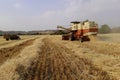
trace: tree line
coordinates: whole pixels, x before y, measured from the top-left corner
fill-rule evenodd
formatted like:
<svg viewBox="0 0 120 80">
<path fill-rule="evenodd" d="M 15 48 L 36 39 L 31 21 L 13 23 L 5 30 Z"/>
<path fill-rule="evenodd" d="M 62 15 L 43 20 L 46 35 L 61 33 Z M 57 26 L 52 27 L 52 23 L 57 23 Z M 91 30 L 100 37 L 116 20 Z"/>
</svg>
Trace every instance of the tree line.
<svg viewBox="0 0 120 80">
<path fill-rule="evenodd" d="M 106 24 L 102 25 L 99 27 L 99 31 L 97 32 L 105 34 L 106 33 L 120 33 L 120 27 L 112 27 L 112 29 L 109 25 Z"/>
</svg>

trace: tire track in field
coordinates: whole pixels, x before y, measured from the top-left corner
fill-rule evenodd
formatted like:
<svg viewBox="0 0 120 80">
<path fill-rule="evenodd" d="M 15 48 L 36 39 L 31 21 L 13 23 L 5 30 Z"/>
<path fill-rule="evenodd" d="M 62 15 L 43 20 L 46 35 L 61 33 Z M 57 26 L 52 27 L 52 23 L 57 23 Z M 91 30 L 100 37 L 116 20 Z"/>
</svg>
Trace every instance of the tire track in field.
<svg viewBox="0 0 120 80">
<path fill-rule="evenodd" d="M 107 72 L 104 71 L 100 69 L 95 67 L 92 63 L 92 62 L 87 59 L 78 57 L 70 53 L 74 53 L 72 51 L 67 48 L 63 45 L 55 42 L 48 38 L 44 38 L 46 39 L 43 39 L 44 44 L 41 48 L 42 51 L 37 53 L 39 53 L 39 57 L 34 61 L 30 63 L 32 64 L 27 68 L 26 68 L 23 66 L 22 65 L 23 69 L 22 69 L 18 66 L 18 69 L 17 67 L 16 71 L 19 75 L 19 79 L 17 80 L 117 80 L 111 76 L 108 75 Z M 24 70 L 22 71 L 20 70 Z"/>
<path fill-rule="evenodd" d="M 0 49 L 0 64 L 1 64 L 7 60 L 8 59 L 10 59 L 14 57 L 19 54 L 21 50 L 25 48 L 27 46 L 32 45 L 32 44 L 36 38 L 35 39 L 31 39 L 19 44 L 12 47 L 4 48 Z"/>
</svg>

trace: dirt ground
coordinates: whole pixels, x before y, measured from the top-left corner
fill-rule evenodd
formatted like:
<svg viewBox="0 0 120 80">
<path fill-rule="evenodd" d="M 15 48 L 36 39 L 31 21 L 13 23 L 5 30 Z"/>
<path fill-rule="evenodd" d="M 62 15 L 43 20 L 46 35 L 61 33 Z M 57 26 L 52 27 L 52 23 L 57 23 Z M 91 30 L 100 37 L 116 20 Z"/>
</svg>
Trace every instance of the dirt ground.
<svg viewBox="0 0 120 80">
<path fill-rule="evenodd" d="M 10 41 L 8 42 L 4 41 L 0 43 L 0 80 L 120 80 L 120 76 L 119 78 L 120 72 L 120 34 L 99 34 L 96 38 L 94 37 L 90 37 L 92 38 L 90 42 L 85 42 L 81 43 L 78 41 L 69 41 L 61 40 L 61 36 L 57 35 L 53 35 L 29 36 L 21 36 L 23 40 L 15 41 Z"/>
</svg>

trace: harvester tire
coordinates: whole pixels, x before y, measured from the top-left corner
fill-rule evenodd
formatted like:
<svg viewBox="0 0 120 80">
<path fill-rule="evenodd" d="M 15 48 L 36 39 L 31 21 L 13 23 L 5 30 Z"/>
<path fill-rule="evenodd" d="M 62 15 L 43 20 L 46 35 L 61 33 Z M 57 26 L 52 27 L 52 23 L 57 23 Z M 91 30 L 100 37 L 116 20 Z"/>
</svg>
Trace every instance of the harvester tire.
<svg viewBox="0 0 120 80">
<path fill-rule="evenodd" d="M 6 41 L 9 41 L 9 38 L 6 38 Z"/>
<path fill-rule="evenodd" d="M 73 41 L 74 40 L 74 36 L 72 35 L 70 35 L 69 38 L 70 41 Z"/>
<path fill-rule="evenodd" d="M 83 40 L 81 37 L 79 40 L 82 44 Z"/>
</svg>

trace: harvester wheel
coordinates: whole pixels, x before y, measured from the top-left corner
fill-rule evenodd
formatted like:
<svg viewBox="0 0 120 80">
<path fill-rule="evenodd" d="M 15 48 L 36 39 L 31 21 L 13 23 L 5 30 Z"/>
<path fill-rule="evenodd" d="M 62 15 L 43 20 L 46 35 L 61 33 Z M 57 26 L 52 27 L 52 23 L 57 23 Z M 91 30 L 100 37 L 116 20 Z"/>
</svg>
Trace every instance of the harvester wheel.
<svg viewBox="0 0 120 80">
<path fill-rule="evenodd" d="M 72 41 L 72 37 L 70 35 L 69 40 Z"/>
<path fill-rule="evenodd" d="M 79 40 L 82 44 L 83 40 L 81 37 Z"/>
<path fill-rule="evenodd" d="M 9 38 L 6 38 L 6 41 L 9 41 Z"/>
<path fill-rule="evenodd" d="M 73 41 L 74 40 L 74 36 L 72 35 L 70 35 L 69 38 L 70 41 Z"/>
</svg>

